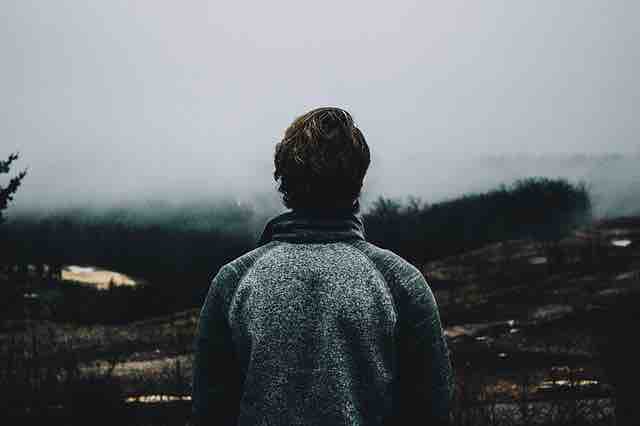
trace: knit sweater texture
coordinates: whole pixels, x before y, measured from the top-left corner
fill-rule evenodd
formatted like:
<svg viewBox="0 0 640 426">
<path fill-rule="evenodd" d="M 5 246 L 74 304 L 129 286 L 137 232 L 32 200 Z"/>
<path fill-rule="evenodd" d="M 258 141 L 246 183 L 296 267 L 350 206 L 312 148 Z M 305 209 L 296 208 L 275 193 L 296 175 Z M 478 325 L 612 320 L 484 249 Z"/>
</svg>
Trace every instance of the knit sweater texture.
<svg viewBox="0 0 640 426">
<path fill-rule="evenodd" d="M 448 420 L 452 387 L 451 363 L 435 299 L 422 273 L 415 267 L 391 251 L 377 247 L 366 240 L 361 216 L 355 213 L 291 211 L 275 217 L 267 224 L 257 248 L 222 267 L 213 278 L 201 312 L 197 330 L 192 399 L 194 424 L 221 425 L 360 425 L 444 424 Z"/>
</svg>

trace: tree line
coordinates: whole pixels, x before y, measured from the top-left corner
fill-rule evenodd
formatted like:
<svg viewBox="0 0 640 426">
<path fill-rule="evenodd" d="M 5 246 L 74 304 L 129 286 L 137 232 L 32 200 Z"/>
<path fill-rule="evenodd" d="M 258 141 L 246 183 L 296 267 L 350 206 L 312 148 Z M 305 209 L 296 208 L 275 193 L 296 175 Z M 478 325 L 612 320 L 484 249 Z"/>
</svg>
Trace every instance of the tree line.
<svg viewBox="0 0 640 426">
<path fill-rule="evenodd" d="M 24 215 L 13 218 L 0 227 L 2 243 L 8 249 L 0 262 L 5 264 L 93 265 L 127 274 L 146 284 L 132 288 L 117 287 L 110 291 L 102 291 L 55 282 L 44 285 L 54 316 L 66 320 L 86 320 L 92 322 L 123 322 L 200 306 L 213 276 L 223 264 L 254 248 L 265 219 L 264 214 L 250 206 L 222 200 L 205 203 L 195 203 L 175 207 L 159 201 L 138 209 L 114 208 L 101 212 L 73 209 L 42 215 Z M 471 194 L 431 204 L 412 198 L 405 201 L 380 197 L 363 214 L 367 240 L 396 252 L 420 267 L 424 262 L 479 247 L 490 242 L 519 238 L 550 240 L 559 238 L 590 217 L 591 203 L 585 184 L 573 184 L 564 179 L 530 178 L 483 193 Z"/>
</svg>

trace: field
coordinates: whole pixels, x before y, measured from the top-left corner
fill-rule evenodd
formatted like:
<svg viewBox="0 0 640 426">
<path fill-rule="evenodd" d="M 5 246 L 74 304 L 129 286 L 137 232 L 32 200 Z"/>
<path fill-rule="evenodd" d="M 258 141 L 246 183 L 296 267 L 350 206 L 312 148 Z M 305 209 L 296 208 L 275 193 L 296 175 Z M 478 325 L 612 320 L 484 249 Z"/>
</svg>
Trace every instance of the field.
<svg viewBox="0 0 640 426">
<path fill-rule="evenodd" d="M 635 236 L 636 228 L 612 230 L 606 223 L 590 229 L 591 238 L 586 238 L 583 229 L 552 247 L 528 240 L 506 241 L 425 264 L 422 269 L 438 299 L 456 374 L 456 408 L 454 414 L 457 424 L 520 424 L 544 420 L 548 425 L 577 420 L 597 424 L 612 424 L 615 403 L 612 376 L 602 345 L 624 337 L 626 324 L 617 324 L 618 330 L 608 331 L 610 317 L 622 298 L 635 301 L 640 291 L 640 253 L 630 244 L 620 247 L 611 243 L 613 236 Z M 22 384 L 22 402 L 33 397 L 33 391 L 40 394 L 36 406 L 44 413 L 64 411 L 73 387 L 94 389 L 77 398 L 93 395 L 96 399 L 85 403 L 87 408 L 103 402 L 110 392 L 125 413 L 135 412 L 141 422 L 161 410 L 188 417 L 193 355 L 193 342 L 199 311 L 192 309 L 168 315 L 120 325 L 81 325 L 32 319 L 6 321 L 0 337 L 6 384 Z M 592 262 L 599 262 L 595 267 L 586 264 L 587 249 Z M 47 391 L 50 387 L 64 389 L 60 392 Z M 602 245 L 594 246 L 595 234 Z"/>
</svg>

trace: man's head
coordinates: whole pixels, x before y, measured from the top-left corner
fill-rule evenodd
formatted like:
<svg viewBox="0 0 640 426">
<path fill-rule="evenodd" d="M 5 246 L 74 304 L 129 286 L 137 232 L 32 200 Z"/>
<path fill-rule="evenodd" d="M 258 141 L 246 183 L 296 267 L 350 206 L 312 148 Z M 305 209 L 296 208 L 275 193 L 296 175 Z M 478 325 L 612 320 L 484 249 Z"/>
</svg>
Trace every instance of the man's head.
<svg viewBox="0 0 640 426">
<path fill-rule="evenodd" d="M 291 209 L 357 209 L 359 197 L 364 177 L 370 163 L 370 155 L 369 148 L 361 131 L 356 127 L 350 114 L 340 108 L 324 107 L 312 110 L 297 118 L 287 129 L 282 140 L 276 145 L 274 179 L 279 182 L 279 190 L 283 195 L 284 204 Z"/>
</svg>

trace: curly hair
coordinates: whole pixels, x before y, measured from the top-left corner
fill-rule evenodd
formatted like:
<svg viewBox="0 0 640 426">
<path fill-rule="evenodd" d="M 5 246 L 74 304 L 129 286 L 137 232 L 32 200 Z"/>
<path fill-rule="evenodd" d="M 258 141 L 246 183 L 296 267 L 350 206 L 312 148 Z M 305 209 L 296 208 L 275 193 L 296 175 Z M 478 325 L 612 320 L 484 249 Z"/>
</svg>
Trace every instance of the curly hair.
<svg viewBox="0 0 640 426">
<path fill-rule="evenodd" d="M 365 175 L 370 163 L 370 151 L 362 132 L 354 125 L 353 118 L 347 111 L 333 107 L 322 107 L 310 111 L 299 117 L 286 129 L 283 139 L 276 145 L 274 162 L 275 166 L 274 177 L 279 183 L 278 191 L 282 193 L 285 206 L 294 209 L 359 209 L 358 200 Z"/>
</svg>

